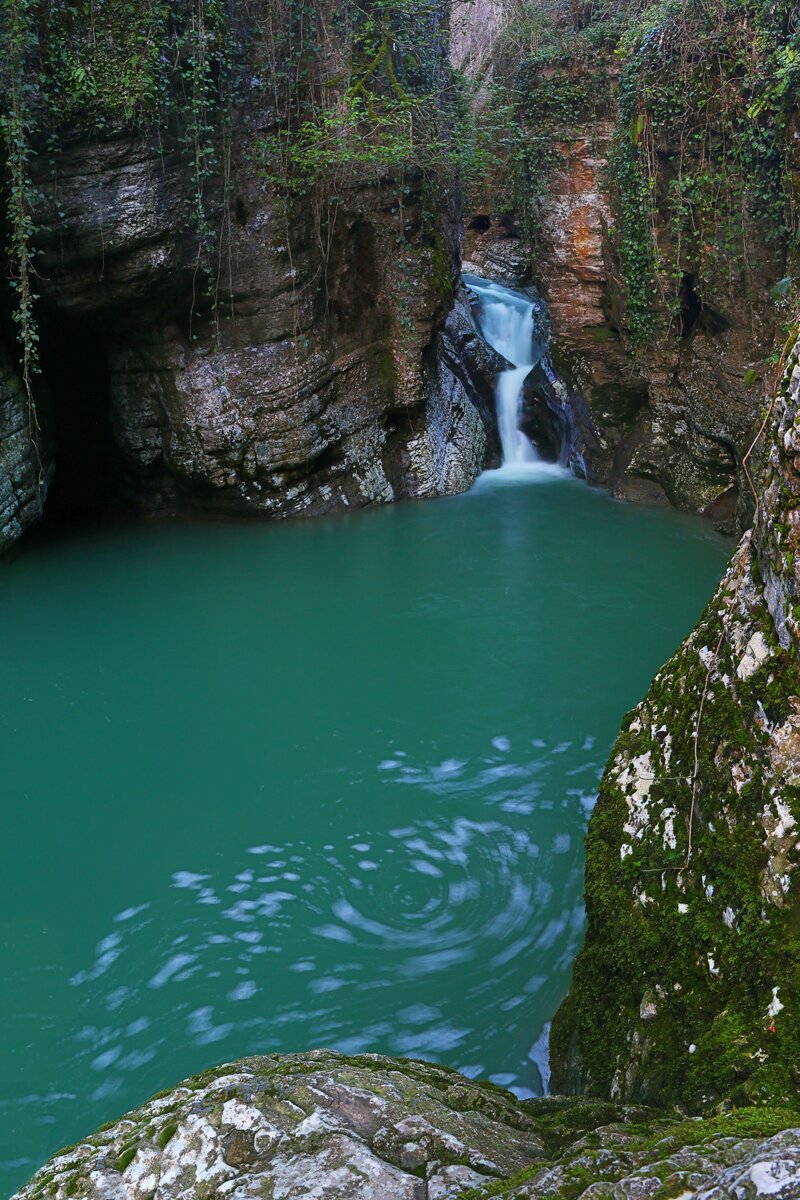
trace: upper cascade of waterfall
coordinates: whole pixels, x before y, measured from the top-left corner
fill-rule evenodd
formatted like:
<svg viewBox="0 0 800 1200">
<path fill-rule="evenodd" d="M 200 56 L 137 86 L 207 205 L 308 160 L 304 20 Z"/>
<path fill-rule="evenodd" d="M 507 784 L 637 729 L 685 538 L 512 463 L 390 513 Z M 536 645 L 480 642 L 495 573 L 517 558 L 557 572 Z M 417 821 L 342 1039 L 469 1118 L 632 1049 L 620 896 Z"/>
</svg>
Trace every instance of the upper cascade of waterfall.
<svg viewBox="0 0 800 1200">
<path fill-rule="evenodd" d="M 466 273 L 463 280 L 478 302 L 477 319 L 482 333 L 487 342 L 512 365 L 498 374 L 495 389 L 496 410 L 502 453 L 501 472 L 507 476 L 564 477 L 563 467 L 544 461 L 521 427 L 524 381 L 539 361 L 546 361 L 546 337 L 538 320 L 539 312 L 534 301 L 522 294 L 497 283 Z"/>
<path fill-rule="evenodd" d="M 479 320 L 482 332 L 487 341 L 501 354 L 517 368 L 527 367 L 529 371 L 541 357 L 544 347 L 533 344 L 538 331 L 534 322 L 535 305 L 528 297 L 496 283 L 471 275 L 464 275 L 465 282 L 480 302 Z"/>
</svg>

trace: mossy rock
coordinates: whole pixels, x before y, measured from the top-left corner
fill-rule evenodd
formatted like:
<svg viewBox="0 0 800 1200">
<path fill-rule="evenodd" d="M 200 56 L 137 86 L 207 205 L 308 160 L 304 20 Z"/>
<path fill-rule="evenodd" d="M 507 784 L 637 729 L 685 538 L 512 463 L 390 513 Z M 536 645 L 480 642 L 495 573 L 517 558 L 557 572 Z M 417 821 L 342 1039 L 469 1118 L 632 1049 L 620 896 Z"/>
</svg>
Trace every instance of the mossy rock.
<svg viewBox="0 0 800 1200">
<path fill-rule="evenodd" d="M 571 1200 L 587 1193 L 651 1196 L 659 1188 L 666 1198 L 679 1180 L 711 1186 L 726 1172 L 748 1171 L 756 1159 L 772 1181 L 800 1183 L 800 1129 L 800 1116 L 788 1110 L 752 1110 L 707 1120 L 690 1120 L 610 1103 L 558 1097 L 526 1102 L 491 1084 L 472 1081 L 447 1068 L 428 1063 L 366 1055 L 349 1058 L 326 1050 L 302 1055 L 248 1058 L 216 1068 L 186 1081 L 49 1161 L 14 1200 L 101 1200 L 158 1196 L 160 1200 L 210 1200 L 214 1197 L 317 1197 L 321 1200 L 475 1200 L 491 1197 L 554 1197 Z M 721 1190 L 719 1198 L 746 1193 Z"/>
</svg>

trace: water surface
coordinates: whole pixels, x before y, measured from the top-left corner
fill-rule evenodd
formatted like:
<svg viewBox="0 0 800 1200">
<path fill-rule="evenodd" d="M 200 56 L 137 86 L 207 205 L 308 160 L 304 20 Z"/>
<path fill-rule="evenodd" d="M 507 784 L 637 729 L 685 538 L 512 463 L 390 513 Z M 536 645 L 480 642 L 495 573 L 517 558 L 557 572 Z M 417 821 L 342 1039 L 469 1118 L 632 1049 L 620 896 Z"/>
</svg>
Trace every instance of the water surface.
<svg viewBox="0 0 800 1200">
<path fill-rule="evenodd" d="M 0 997 L 0 1190 L 6 1195 L 53 1151 L 191 1072 L 246 1053 L 332 1047 L 430 1057 L 532 1095 L 547 1085 L 546 1026 L 564 992 L 582 932 L 583 833 L 605 757 L 623 714 L 642 695 L 653 673 L 690 628 L 719 576 L 730 548 L 701 522 L 617 503 L 552 469 L 531 486 L 495 486 L 490 476 L 468 496 L 304 524 L 138 525 L 36 544 L 0 576 L 4 652 L 0 688 L 0 752 L 6 820 L 0 867 L 3 970 Z"/>
</svg>

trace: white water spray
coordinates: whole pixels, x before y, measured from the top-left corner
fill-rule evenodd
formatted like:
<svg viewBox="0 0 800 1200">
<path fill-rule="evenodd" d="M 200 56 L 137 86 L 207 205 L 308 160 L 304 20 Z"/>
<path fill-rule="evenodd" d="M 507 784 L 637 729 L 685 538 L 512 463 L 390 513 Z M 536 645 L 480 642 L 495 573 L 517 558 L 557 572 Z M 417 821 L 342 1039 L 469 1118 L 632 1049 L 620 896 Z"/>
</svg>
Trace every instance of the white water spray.
<svg viewBox="0 0 800 1200">
<path fill-rule="evenodd" d="M 495 399 L 502 454 L 502 470 L 513 474 L 530 473 L 564 476 L 563 468 L 543 461 L 531 441 L 520 428 L 521 424 L 524 381 L 544 352 L 543 347 L 537 344 L 534 303 L 523 295 L 497 284 L 473 275 L 465 275 L 465 282 L 480 302 L 479 323 L 485 340 L 513 366 L 497 376 Z"/>
</svg>

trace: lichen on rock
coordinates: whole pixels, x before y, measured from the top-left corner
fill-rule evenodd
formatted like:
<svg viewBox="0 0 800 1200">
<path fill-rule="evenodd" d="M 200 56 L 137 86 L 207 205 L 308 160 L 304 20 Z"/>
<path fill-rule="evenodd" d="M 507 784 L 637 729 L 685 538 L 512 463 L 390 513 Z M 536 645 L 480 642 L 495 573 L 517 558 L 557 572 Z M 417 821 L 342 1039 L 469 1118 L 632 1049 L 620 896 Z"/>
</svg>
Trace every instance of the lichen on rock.
<svg viewBox="0 0 800 1200">
<path fill-rule="evenodd" d="M 627 718 L 606 770 L 587 837 L 587 939 L 575 967 L 572 990 L 553 1025 L 554 1086 L 654 1104 L 679 1104 L 697 1110 L 724 1099 L 752 1103 L 786 1100 L 798 1094 L 800 1051 L 800 944 L 796 917 L 800 892 L 800 666 L 797 654 L 797 511 L 800 483 L 794 440 L 800 419 L 800 369 L 795 348 L 768 416 L 768 468 L 756 526 L 743 539 L 716 593 L 691 636 L 656 677 L 644 702 Z"/>
<path fill-rule="evenodd" d="M 351 1058 L 323 1049 L 304 1055 L 248 1058 L 216 1068 L 188 1080 L 52 1158 L 13 1199 L 24 1200 L 334 1200 L 487 1200 L 491 1197 L 630 1200 L 659 1196 L 702 1196 L 704 1200 L 736 1200 L 765 1193 L 788 1200 L 800 1185 L 800 1130 L 792 1110 L 752 1110 L 710 1120 L 681 1120 L 639 1108 L 556 1098 L 524 1103 L 494 1085 L 473 1081 L 437 1064 L 367 1055 Z"/>
</svg>

